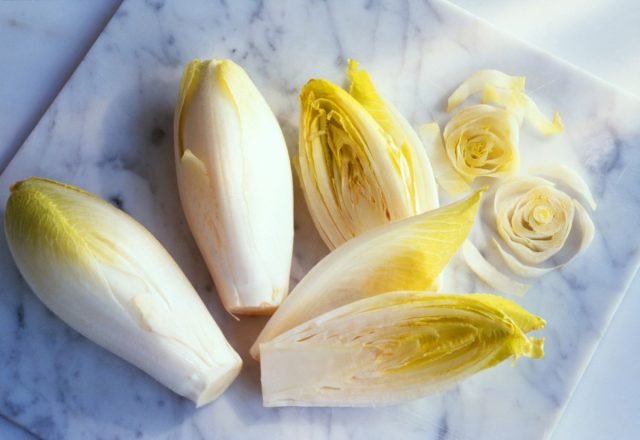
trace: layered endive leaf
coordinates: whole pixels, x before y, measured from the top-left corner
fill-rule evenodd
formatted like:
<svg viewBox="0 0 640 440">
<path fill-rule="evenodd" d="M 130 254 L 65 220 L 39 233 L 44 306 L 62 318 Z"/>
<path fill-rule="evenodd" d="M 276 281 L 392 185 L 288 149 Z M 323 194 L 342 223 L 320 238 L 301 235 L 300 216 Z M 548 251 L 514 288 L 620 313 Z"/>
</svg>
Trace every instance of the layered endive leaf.
<svg viewBox="0 0 640 440">
<path fill-rule="evenodd" d="M 509 271 L 522 278 L 535 278 L 568 264 L 589 246 L 594 237 L 595 227 L 584 207 L 567 193 L 557 187 L 555 182 L 536 176 L 516 176 L 504 181 L 494 194 L 493 207 L 497 237 L 492 239 L 493 246 Z M 528 286 L 510 278 L 486 259 L 469 241 L 463 245 L 463 257 L 476 275 L 492 287 L 503 292 L 524 293 Z M 579 175 L 564 166 L 555 165 L 538 168 L 540 174 L 552 177 L 595 208 L 596 204 L 586 183 Z"/>
<path fill-rule="evenodd" d="M 563 130 L 564 126 L 559 113 L 555 112 L 552 119 L 547 118 L 539 109 L 535 102 L 525 92 L 525 77 L 511 76 L 497 70 L 487 69 L 477 71 L 462 83 L 452 94 L 448 99 L 448 111 L 452 110 L 473 94 L 482 92 L 482 102 L 496 104 L 501 106 L 513 113 L 520 123 L 526 119 L 543 134 L 548 135 L 557 133 Z"/>
<path fill-rule="evenodd" d="M 188 223 L 215 283 L 226 309 L 235 314 L 269 314 L 276 308 L 287 294 L 293 242 L 293 190 L 289 158 L 282 132 L 274 115 L 256 87 L 242 68 L 229 60 L 193 61 L 185 68 L 175 116 L 175 156 L 180 197 Z"/>
<path fill-rule="evenodd" d="M 297 325 L 342 305 L 364 298 L 396 290 L 433 290 L 437 285 L 437 278 L 458 248 L 468 236 L 478 208 L 481 191 L 477 191 L 470 196 L 456 203 L 369 231 L 342 245 L 319 262 L 299 283 L 268 322 L 251 349 L 251 354 L 256 359 L 259 355 L 258 346 Z"/>
<path fill-rule="evenodd" d="M 509 300 L 489 294 L 465 294 L 457 295 L 399 291 L 363 299 L 343 306 L 303 323 L 273 339 L 260 345 L 263 400 L 264 406 L 370 406 L 390 404 L 421 397 L 497 364 L 510 357 L 516 359 L 521 356 L 539 358 L 543 356 L 543 339 L 526 336 L 527 332 L 543 328 L 546 322 Z"/>
<path fill-rule="evenodd" d="M 496 192 L 494 200 L 494 209 L 497 231 L 504 244 L 504 248 L 496 239 L 495 244 L 500 254 L 511 271 L 522 277 L 536 277 L 569 263 L 590 244 L 594 236 L 595 228 L 587 212 L 579 202 L 555 186 L 554 182 L 538 177 L 529 177 L 521 176 L 509 180 Z M 572 234 L 577 235 L 579 244 L 573 251 L 570 256 L 562 261 L 555 261 L 552 266 L 541 267 L 540 264 L 553 260 L 566 246 Z M 586 188 L 585 198 L 595 204 L 587 185 L 578 175 L 568 174 L 567 180 L 577 182 L 580 189 Z M 552 167 L 550 174 L 556 169 Z"/>
<path fill-rule="evenodd" d="M 520 156 L 518 147 L 519 137 L 519 125 L 515 116 L 505 109 L 483 104 L 479 104 L 464 108 L 455 114 L 445 127 L 441 137 L 438 123 L 425 124 L 419 129 L 432 160 L 439 165 L 437 172 L 438 183 L 448 192 L 455 195 L 468 189 L 470 183 L 479 177 L 501 178 L 515 174 L 519 168 Z"/>
<path fill-rule="evenodd" d="M 439 207 L 437 188 L 431 164 L 423 146 L 416 132 L 406 119 L 392 103 L 386 100 L 378 93 L 368 72 L 360 68 L 357 61 L 350 59 L 348 63 L 348 77 L 350 81 L 349 93 L 359 102 L 393 140 L 398 150 L 390 150 L 389 152 L 408 185 L 415 213 L 419 213 Z"/>
<path fill-rule="evenodd" d="M 126 214 L 97 197 L 72 186 L 40 178 L 31 178 L 14 185 L 6 207 L 5 228 L 9 248 L 22 275 L 41 301 L 65 322 L 83 335 L 141 369 L 175 392 L 192 400 L 199 406 L 207 403 L 219 396 L 236 377 L 241 367 L 241 359 L 228 343 L 198 295 L 178 266 L 158 241 L 142 226 Z"/>
<path fill-rule="evenodd" d="M 350 94 L 329 81 L 318 79 L 311 80 L 303 88 L 300 95 L 301 108 L 299 150 L 297 163 L 302 188 L 313 220 L 322 238 L 331 249 L 370 229 L 438 207 L 437 192 L 430 164 L 418 137 L 400 113 L 380 97 L 366 72 L 358 69 L 356 62 L 350 62 L 349 75 L 352 82 Z"/>
</svg>

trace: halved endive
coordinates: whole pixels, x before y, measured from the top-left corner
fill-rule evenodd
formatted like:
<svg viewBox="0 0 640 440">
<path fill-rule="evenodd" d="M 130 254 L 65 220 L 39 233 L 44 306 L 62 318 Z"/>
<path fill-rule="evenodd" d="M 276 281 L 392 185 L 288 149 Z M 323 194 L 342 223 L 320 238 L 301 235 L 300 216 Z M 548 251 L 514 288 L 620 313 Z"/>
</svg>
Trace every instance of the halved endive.
<svg viewBox="0 0 640 440">
<path fill-rule="evenodd" d="M 264 406 L 373 406 L 391 404 L 421 397 L 497 364 L 508 358 L 516 359 L 521 356 L 539 358 L 543 356 L 543 338 L 528 337 L 527 333 L 544 327 L 545 321 L 509 300 L 489 294 L 435 294 L 424 292 L 392 292 L 347 304 L 304 323 L 261 345 L 261 378 Z"/>
<path fill-rule="evenodd" d="M 293 242 L 293 193 L 290 163 L 285 141 L 275 116 L 262 96 L 243 69 L 229 60 L 194 61 L 187 65 L 183 75 L 175 116 L 175 155 L 180 198 L 188 223 L 215 283 L 225 308 L 233 314 L 271 314 L 287 294 Z"/>
<path fill-rule="evenodd" d="M 437 290 L 439 275 L 470 232 L 476 215 L 482 191 L 477 191 L 469 197 L 453 204 L 369 231 L 345 243 L 322 259 L 299 283 L 268 322 L 251 349 L 252 356 L 258 359 L 260 345 L 295 326 L 340 306 L 364 298 L 396 290 Z"/>
<path fill-rule="evenodd" d="M 357 68 L 356 61 L 350 61 L 348 74 L 351 81 L 349 93 L 327 80 L 312 79 L 303 88 L 300 95 L 301 112 L 297 164 L 304 195 L 315 225 L 327 246 L 332 249 L 370 229 L 438 207 L 437 189 L 428 158 L 416 133 L 398 111 L 378 94 L 367 72 Z"/>
<path fill-rule="evenodd" d="M 31 178 L 14 185 L 6 207 L 5 231 L 10 251 L 23 277 L 44 304 L 71 327 L 91 340 L 136 366 L 175 392 L 192 400 L 199 407 L 217 398 L 237 376 L 241 367 L 241 359 L 229 344 L 187 278 L 159 242 L 142 226 L 126 214 L 97 197 L 72 186 L 40 178 Z"/>
</svg>

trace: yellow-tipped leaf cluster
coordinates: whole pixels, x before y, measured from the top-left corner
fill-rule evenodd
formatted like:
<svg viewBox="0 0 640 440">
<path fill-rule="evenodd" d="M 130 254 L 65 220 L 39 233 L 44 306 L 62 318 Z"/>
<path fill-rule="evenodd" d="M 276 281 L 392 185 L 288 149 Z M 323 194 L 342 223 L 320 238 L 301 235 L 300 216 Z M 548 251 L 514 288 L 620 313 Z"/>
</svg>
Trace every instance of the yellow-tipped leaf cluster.
<svg viewBox="0 0 640 440">
<path fill-rule="evenodd" d="M 304 323 L 261 345 L 261 377 L 264 406 L 373 406 L 394 403 L 423 396 L 499 363 L 510 357 L 516 359 L 521 356 L 536 358 L 543 357 L 543 339 L 526 336 L 528 332 L 544 327 L 545 321 L 509 300 L 489 294 L 465 294 L 451 295 L 400 291 L 363 299 L 343 306 Z"/>
<path fill-rule="evenodd" d="M 41 301 L 52 311 L 78 332 L 141 369 L 175 392 L 192 400 L 199 406 L 214 400 L 227 388 L 239 373 L 242 360 L 227 341 L 189 281 L 165 249 L 145 228 L 125 213 L 97 197 L 75 187 L 45 179 L 31 178 L 14 185 L 6 209 L 5 230 L 9 248 L 22 275 Z"/>
<path fill-rule="evenodd" d="M 301 109 L 297 168 L 305 198 L 315 225 L 327 246 L 332 249 L 367 230 L 438 207 L 437 191 L 430 163 L 418 136 L 401 114 L 378 94 L 367 72 L 357 68 L 357 63 L 351 60 L 348 73 L 352 84 L 348 92 L 327 80 L 313 78 L 303 88 L 300 94 Z"/>
</svg>

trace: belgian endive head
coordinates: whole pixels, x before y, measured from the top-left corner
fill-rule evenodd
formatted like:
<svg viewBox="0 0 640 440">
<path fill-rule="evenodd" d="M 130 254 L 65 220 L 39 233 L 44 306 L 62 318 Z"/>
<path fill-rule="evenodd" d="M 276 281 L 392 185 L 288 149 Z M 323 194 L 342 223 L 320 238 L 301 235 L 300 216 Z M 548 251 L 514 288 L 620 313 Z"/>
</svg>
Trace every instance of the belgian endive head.
<svg viewBox="0 0 640 440">
<path fill-rule="evenodd" d="M 194 60 L 185 67 L 174 119 L 175 156 L 180 197 L 188 223 L 227 310 L 237 314 L 271 314 L 287 294 L 293 242 L 293 193 L 290 163 L 285 141 L 277 120 L 262 95 L 242 68 L 229 60 Z"/>
<path fill-rule="evenodd" d="M 207 403 L 219 396 L 237 376 L 241 366 L 241 359 L 229 344 L 189 281 L 161 244 L 141 225 L 128 215 L 95 196 L 72 186 L 41 178 L 31 178 L 14 185 L 6 207 L 5 232 L 10 250 L 23 277 L 42 302 L 66 323 L 88 338 L 138 367 L 175 392 L 192 400 L 199 406 Z"/>
</svg>

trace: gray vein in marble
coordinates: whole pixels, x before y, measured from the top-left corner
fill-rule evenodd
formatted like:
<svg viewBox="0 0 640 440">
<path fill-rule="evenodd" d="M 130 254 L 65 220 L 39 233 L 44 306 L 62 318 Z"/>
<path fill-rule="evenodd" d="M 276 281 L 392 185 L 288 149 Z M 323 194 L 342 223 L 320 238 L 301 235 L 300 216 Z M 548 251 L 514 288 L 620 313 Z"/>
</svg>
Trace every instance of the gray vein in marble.
<svg viewBox="0 0 640 440">
<path fill-rule="evenodd" d="M 257 1 L 213 4 L 202 0 L 182 9 L 177 2 L 125 2 L 5 173 L 0 176 L 0 187 L 32 174 L 61 179 L 95 192 L 138 219 L 165 245 L 193 283 L 225 333 L 246 360 L 242 375 L 219 400 L 199 411 L 140 372 L 76 334 L 43 307 L 20 278 L 0 237 L 0 274 L 7 282 L 0 287 L 0 336 L 0 354 L 4 367 L 0 372 L 0 411 L 39 435 L 50 438 L 109 436 L 179 438 L 371 438 L 372 432 L 382 437 L 453 438 L 538 438 L 546 434 L 567 400 L 637 265 L 638 239 L 616 231 L 632 230 L 640 205 L 627 200 L 639 186 L 632 176 L 640 174 L 637 145 L 640 134 L 633 118 L 640 106 L 542 54 L 513 41 L 439 1 L 332 2 Z M 292 151 L 297 139 L 297 90 L 308 78 L 321 76 L 342 83 L 346 57 L 356 57 L 371 72 L 381 91 L 417 124 L 429 120 L 446 121 L 442 101 L 453 87 L 476 68 L 489 66 L 529 76 L 530 86 L 544 110 L 559 109 L 567 123 L 567 134 L 542 141 L 532 131 L 523 130 L 523 161 L 534 163 L 554 156 L 581 170 L 595 188 L 600 207 L 594 216 L 600 232 L 589 251 L 569 267 L 541 279 L 521 303 L 547 319 L 547 357 L 539 362 L 520 359 L 513 369 L 507 363 L 482 373 L 445 392 L 399 406 L 379 409 L 263 408 L 260 401 L 258 365 L 245 354 L 265 319 L 232 320 L 222 309 L 182 215 L 176 189 L 172 147 L 172 114 L 183 63 L 194 57 L 232 57 L 247 69 L 276 113 Z M 297 191 L 294 282 L 326 253 Z M 454 260 L 447 279 L 458 291 L 487 289 Z"/>
</svg>

